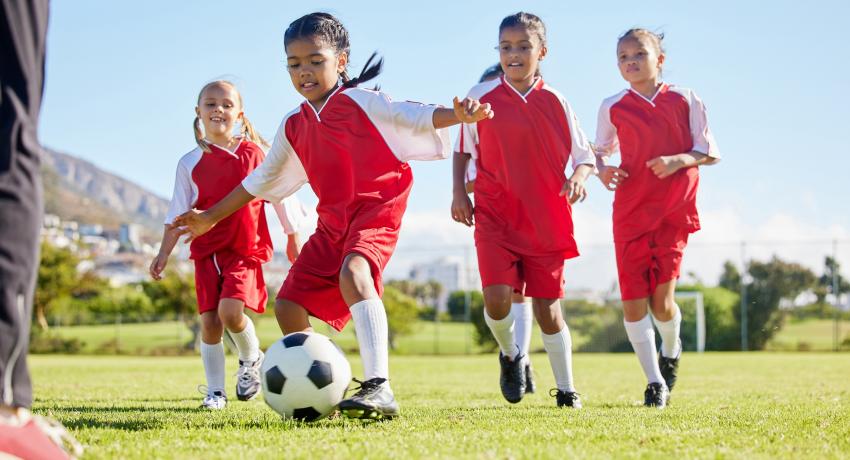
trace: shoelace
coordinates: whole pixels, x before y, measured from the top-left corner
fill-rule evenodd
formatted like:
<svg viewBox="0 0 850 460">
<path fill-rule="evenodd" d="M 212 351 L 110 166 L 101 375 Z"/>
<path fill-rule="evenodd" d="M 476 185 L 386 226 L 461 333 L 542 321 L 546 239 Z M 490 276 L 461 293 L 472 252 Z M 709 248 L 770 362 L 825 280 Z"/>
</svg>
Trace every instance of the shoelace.
<svg viewBox="0 0 850 460">
<path fill-rule="evenodd" d="M 67 430 L 62 424 L 50 418 L 42 416 L 33 416 L 32 419 L 42 432 L 50 438 L 52 442 L 61 448 L 73 458 L 79 457 L 83 452 L 83 447 Z"/>
<path fill-rule="evenodd" d="M 360 385 L 355 388 L 347 390 L 350 391 L 357 391 L 352 397 L 366 397 L 371 395 L 377 392 L 386 379 L 380 379 L 380 382 L 375 382 L 376 379 L 371 379 L 366 381 L 362 381 L 356 378 L 352 378 L 352 380 Z"/>
<path fill-rule="evenodd" d="M 574 401 L 574 400 L 578 399 L 579 394 L 576 392 L 563 392 L 564 396 L 568 398 Z M 557 399 L 558 394 L 562 392 L 556 388 L 552 388 L 549 393 L 550 397 L 556 397 Z"/>
<path fill-rule="evenodd" d="M 256 381 L 260 379 L 260 374 L 259 369 L 249 364 L 240 366 L 236 374 L 237 378 L 240 383 L 250 383 Z"/>
<path fill-rule="evenodd" d="M 209 391 L 208 386 L 202 384 L 197 386 L 197 391 L 201 394 L 205 396 L 204 400 L 206 401 L 207 399 L 212 398 L 226 398 L 225 394 L 219 395 L 215 395 Z"/>
</svg>

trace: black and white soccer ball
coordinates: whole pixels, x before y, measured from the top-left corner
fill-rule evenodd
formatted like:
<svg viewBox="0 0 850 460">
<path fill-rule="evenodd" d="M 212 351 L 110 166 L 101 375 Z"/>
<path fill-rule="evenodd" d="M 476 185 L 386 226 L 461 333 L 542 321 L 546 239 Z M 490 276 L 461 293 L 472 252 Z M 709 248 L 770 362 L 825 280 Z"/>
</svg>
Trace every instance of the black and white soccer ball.
<svg viewBox="0 0 850 460">
<path fill-rule="evenodd" d="M 268 348 L 261 369 L 262 386 L 265 402 L 285 419 L 290 418 L 308 422 L 318 420 L 330 414 L 343 398 L 352 377 L 350 365 L 341 350 L 326 336 L 312 332 L 299 332 L 286 335 Z"/>
</svg>

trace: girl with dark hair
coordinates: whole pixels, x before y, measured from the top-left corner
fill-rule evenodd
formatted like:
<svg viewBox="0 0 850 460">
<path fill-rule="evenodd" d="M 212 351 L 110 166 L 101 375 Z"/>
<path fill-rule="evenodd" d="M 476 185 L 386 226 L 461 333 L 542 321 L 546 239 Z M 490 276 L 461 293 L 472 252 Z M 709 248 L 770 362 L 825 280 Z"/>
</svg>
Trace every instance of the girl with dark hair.
<svg viewBox="0 0 850 460">
<path fill-rule="evenodd" d="M 571 205 L 587 196 L 583 182 L 594 171 L 592 151 L 569 105 L 561 94 L 544 83 L 538 67 L 547 54 L 545 26 L 538 16 L 521 12 L 505 18 L 500 25 L 498 50 L 504 75 L 498 79 L 481 83 L 471 89 L 468 96 L 490 104 L 499 116 L 463 125 L 455 150 L 460 155 L 471 155 L 476 166 L 474 222 L 472 204 L 464 189 L 462 168 L 455 167 L 452 215 L 456 221 L 475 227 L 475 238 L 485 303 L 485 319 L 500 348 L 501 392 L 510 403 L 518 403 L 530 388 L 526 377 L 530 370 L 527 353 L 517 342 L 515 331 L 517 311 L 512 306 L 512 293 L 522 293 L 532 298 L 532 308 L 540 328 L 557 386 L 551 393 L 558 406 L 581 408 L 581 402 L 573 384 L 570 334 L 561 312 L 559 299 L 563 296 L 563 261 L 579 255 L 573 235 Z M 569 177 L 565 171 L 571 162 L 574 171 Z"/>
<path fill-rule="evenodd" d="M 357 87 L 380 74 L 382 62 L 372 55 L 360 75 L 352 79 L 347 72 L 350 50 L 348 33 L 339 20 L 327 13 L 312 13 L 298 19 L 287 28 L 284 38 L 289 73 L 294 87 L 306 100 L 284 117 L 265 162 L 228 196 L 202 213 L 188 213 L 175 222 L 194 238 L 208 231 L 216 222 L 256 197 L 278 202 L 308 182 L 318 198 L 318 228 L 304 246 L 277 297 L 275 313 L 283 333 L 311 330 L 309 316 L 317 317 L 339 330 L 353 317 L 366 379 L 356 394 L 340 403 L 340 410 L 348 417 L 378 419 L 398 416 L 398 406 L 389 385 L 387 319 L 382 300 L 382 272 L 394 250 L 413 179 L 408 161 L 445 159 L 451 152 L 446 128 L 461 122 L 470 123 L 493 117 L 488 105 L 468 98 L 461 102 L 455 97 L 453 110 L 409 102 L 393 102 L 386 94 Z"/>
<path fill-rule="evenodd" d="M 674 296 L 682 258 L 689 234 L 699 230 L 700 224 L 696 206 L 696 196 L 699 179 L 698 166 L 713 164 L 719 160 L 719 151 L 707 123 L 705 106 L 692 90 L 661 82 L 661 71 L 666 57 L 661 43 L 664 36 L 644 29 L 630 29 L 618 39 L 617 52 L 618 68 L 630 87 L 604 100 L 599 112 L 595 147 L 600 179 L 608 190 L 615 191 L 613 210 L 613 230 L 620 288 L 624 311 L 624 327 L 648 381 L 644 402 L 646 406 L 662 408 L 666 406 L 677 376 L 681 348 L 680 333 L 681 315 Z M 648 309 L 662 338 L 661 353 L 655 357 L 655 333 Z M 608 159 L 619 152 L 622 163 L 617 167 L 607 165 Z"/>
</svg>

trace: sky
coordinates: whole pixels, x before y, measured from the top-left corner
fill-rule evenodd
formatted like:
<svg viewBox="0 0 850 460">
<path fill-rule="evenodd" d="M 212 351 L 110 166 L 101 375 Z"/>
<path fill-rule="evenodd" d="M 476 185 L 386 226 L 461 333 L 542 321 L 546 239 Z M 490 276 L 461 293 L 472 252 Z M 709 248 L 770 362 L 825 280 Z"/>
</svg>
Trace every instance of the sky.
<svg viewBox="0 0 850 460">
<path fill-rule="evenodd" d="M 707 105 L 709 122 L 724 160 L 701 170 L 699 206 L 704 229 L 691 237 L 683 267 L 687 279 L 715 283 L 724 260 L 742 261 L 742 240 L 746 258 L 766 259 L 774 255 L 801 262 L 820 272 L 823 258 L 834 250 L 845 267 L 850 266 L 850 206 L 847 183 L 850 151 L 840 135 L 850 120 L 850 93 L 846 89 L 850 58 L 846 45 L 845 21 L 850 15 L 850 1 L 708 2 L 581 2 L 543 1 L 313 2 L 308 6 L 292 2 L 268 1 L 239 2 L 211 1 L 110 2 L 90 0 L 56 0 L 51 3 L 44 98 L 39 136 L 44 145 L 82 158 L 170 199 L 177 160 L 194 147 L 191 127 L 198 90 L 207 82 L 224 77 L 235 82 L 242 93 L 246 114 L 266 138 L 272 138 L 283 116 L 301 102 L 286 73 L 283 33 L 290 22 L 311 11 L 327 11 L 339 17 L 350 32 L 352 46 L 351 67 L 356 73 L 375 49 L 385 58 L 384 72 L 377 81 L 392 98 L 449 105 L 453 96 L 464 96 L 486 67 L 497 62 L 498 25 L 502 18 L 521 9 L 541 16 L 546 23 L 549 53 L 541 68 L 546 81 L 566 96 L 591 140 L 595 135 L 597 111 L 602 100 L 626 87 L 617 70 L 615 56 L 616 38 L 635 25 L 666 33 L 664 80 L 694 89 Z M 415 182 L 396 255 L 387 270 L 387 277 L 403 276 L 412 264 L 471 253 L 472 232 L 450 220 L 451 161 L 413 163 Z M 592 178 L 587 201 L 575 207 L 576 236 L 582 256 L 567 263 L 567 288 L 607 289 L 616 278 L 611 233 L 611 194 Z M 308 187 L 297 194 L 311 208 L 317 200 Z"/>
</svg>

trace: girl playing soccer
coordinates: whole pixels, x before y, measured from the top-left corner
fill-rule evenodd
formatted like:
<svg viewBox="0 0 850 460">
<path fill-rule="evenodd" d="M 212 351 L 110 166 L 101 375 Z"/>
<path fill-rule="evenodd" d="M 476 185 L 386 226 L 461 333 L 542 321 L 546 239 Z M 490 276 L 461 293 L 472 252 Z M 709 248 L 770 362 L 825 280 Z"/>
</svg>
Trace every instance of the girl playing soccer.
<svg viewBox="0 0 850 460">
<path fill-rule="evenodd" d="M 190 250 L 195 266 L 196 291 L 201 322 L 201 354 L 206 374 L 207 390 L 202 407 L 221 410 L 226 406 L 224 350 L 222 340 L 223 328 L 227 329 L 238 351 L 240 366 L 237 375 L 236 393 L 239 400 L 249 400 L 258 393 L 260 386 L 259 370 L 263 357 L 252 321 L 243 312 L 245 307 L 262 314 L 268 297 L 261 266 L 271 258 L 272 248 L 262 200 L 252 200 L 206 235 L 193 240 Z M 233 84 L 226 81 L 214 81 L 204 86 L 199 93 L 194 124 L 195 139 L 198 147 L 182 157 L 178 164 L 173 197 L 169 209 L 160 250 L 150 265 L 150 274 L 154 280 L 159 280 L 180 234 L 173 224 L 175 218 L 193 208 L 207 208 L 225 196 L 262 162 L 264 154 L 259 145 L 268 145 L 255 131 L 243 112 L 241 96 Z M 289 257 L 297 257 L 293 222 L 286 218 L 286 210 L 276 207 L 284 228 L 290 234 Z M 241 123 L 241 135 L 235 136 L 233 132 L 236 122 Z"/>
<path fill-rule="evenodd" d="M 488 107 L 473 100 L 454 101 L 454 110 L 408 102 L 392 102 L 385 94 L 356 87 L 380 74 L 381 62 L 371 65 L 371 57 L 358 78 L 349 78 L 346 69 L 350 54 L 348 32 L 334 16 L 324 13 L 311 13 L 296 20 L 285 30 L 284 41 L 289 72 L 294 87 L 306 100 L 283 119 L 270 152 L 263 164 L 222 201 L 201 213 L 188 213 L 176 221 L 197 238 L 226 216 L 257 196 L 275 202 L 293 193 L 308 180 L 318 199 L 318 228 L 304 246 L 277 297 L 275 313 L 283 333 L 311 330 L 309 315 L 315 316 L 339 330 L 353 317 L 366 379 L 356 394 L 340 403 L 340 410 L 350 418 L 393 418 L 399 411 L 388 381 L 387 317 L 380 297 L 383 290 L 381 275 L 395 247 L 413 176 L 407 161 L 444 159 L 451 152 L 446 127 L 462 122 L 473 122 L 493 116 Z"/>
<path fill-rule="evenodd" d="M 568 328 L 562 317 L 559 300 L 563 293 L 564 260 L 579 255 L 573 236 L 571 204 L 586 197 L 584 182 L 594 169 L 592 151 L 569 105 L 562 95 L 544 83 L 539 73 L 539 66 L 547 52 L 544 23 L 537 16 L 522 12 L 504 18 L 499 28 L 499 55 L 504 75 L 499 79 L 481 83 L 470 90 L 469 97 L 491 105 L 498 117 L 463 125 L 455 150 L 474 158 L 477 172 L 475 184 L 475 238 L 485 303 L 485 319 L 500 347 L 501 385 L 502 395 L 511 403 L 520 402 L 526 391 L 526 356 L 517 345 L 514 333 L 515 317 L 511 307 L 511 293 L 524 291 L 531 299 L 557 385 L 553 393 L 558 406 L 582 407 L 574 387 L 571 367 L 571 340 Z M 455 159 L 452 218 L 467 225 L 473 225 L 473 205 L 464 191 L 462 161 Z M 574 171 L 568 179 L 565 170 L 571 161 Z"/>
<path fill-rule="evenodd" d="M 682 257 L 689 235 L 701 228 L 695 203 L 699 178 L 697 166 L 714 164 L 719 158 L 719 151 L 707 123 L 705 106 L 692 90 L 661 82 L 661 72 L 665 57 L 662 45 L 663 36 L 644 29 L 630 29 L 618 39 L 617 52 L 619 71 L 631 88 L 604 100 L 600 109 L 595 146 L 600 179 L 607 189 L 615 191 L 613 211 L 613 229 L 620 287 L 624 310 L 625 329 L 648 381 L 644 402 L 646 406 L 665 407 L 676 380 L 681 348 L 679 336 L 681 317 L 674 295 Z M 651 312 L 662 339 L 660 357 L 655 355 L 655 335 L 648 308 Z M 617 167 L 607 165 L 608 158 L 617 153 L 621 154 L 621 165 Z"/>
<path fill-rule="evenodd" d="M 515 340 L 521 355 L 529 354 L 533 316 L 531 301 L 520 292 L 513 292 L 511 296 L 511 311 L 514 318 L 514 330 Z M 471 154 L 456 151 L 452 162 L 460 162 L 459 166 L 454 166 L 466 171 L 465 176 L 465 189 L 468 194 L 472 194 L 474 190 L 474 185 L 477 172 L 474 161 L 471 161 Z M 480 78 L 479 83 L 499 79 L 504 74 L 499 63 L 487 68 Z M 526 379 L 526 393 L 534 393 L 536 389 L 530 358 L 526 363 L 525 369 Z"/>
</svg>

